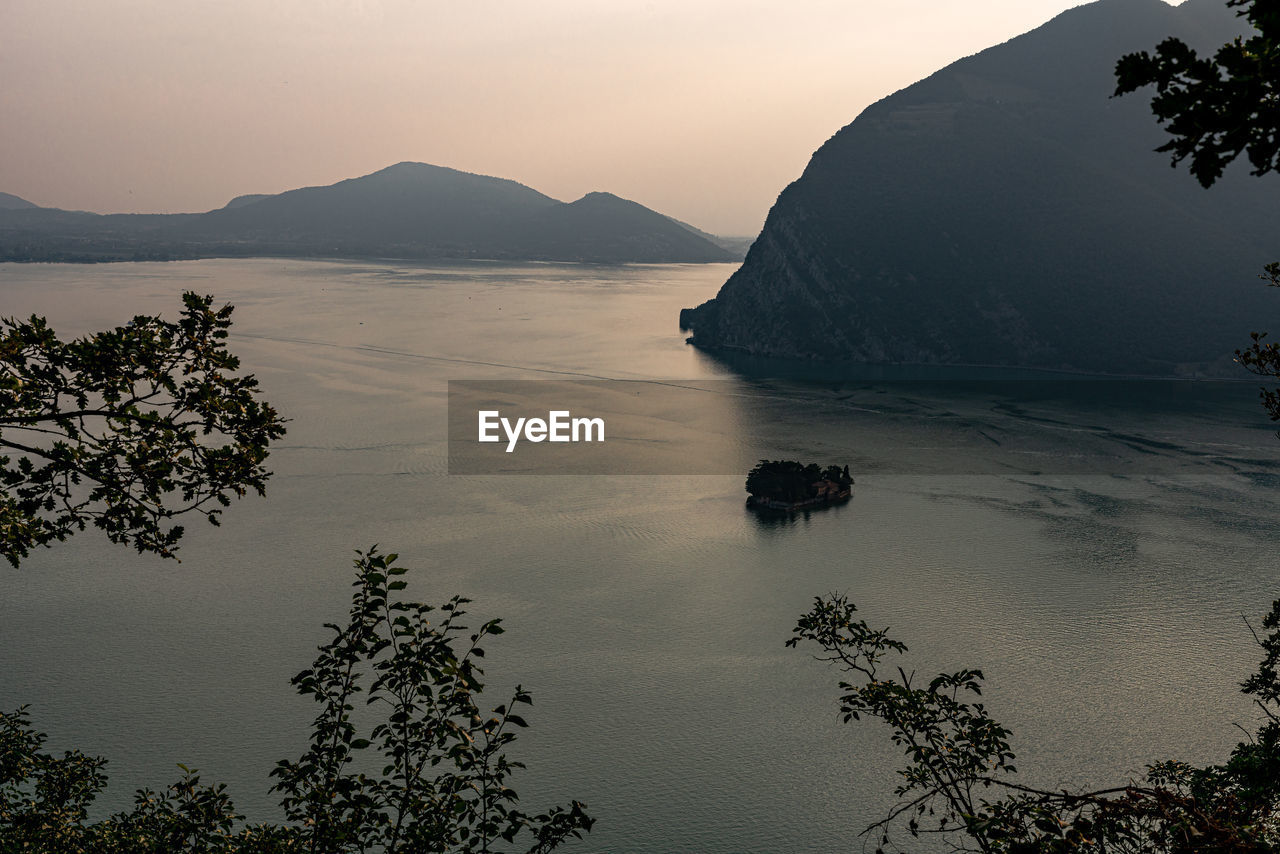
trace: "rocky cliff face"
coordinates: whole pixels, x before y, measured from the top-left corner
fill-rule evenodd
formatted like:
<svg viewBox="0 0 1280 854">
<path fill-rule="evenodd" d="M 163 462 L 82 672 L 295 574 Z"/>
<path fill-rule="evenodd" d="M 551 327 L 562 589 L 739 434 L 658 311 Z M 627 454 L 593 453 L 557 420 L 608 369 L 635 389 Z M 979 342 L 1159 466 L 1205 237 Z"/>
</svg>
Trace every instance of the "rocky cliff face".
<svg viewBox="0 0 1280 854">
<path fill-rule="evenodd" d="M 744 263 L 713 300 L 680 314 L 696 345 L 785 358 L 882 363 L 985 364 L 1144 374 L 1173 374 L 1220 371 L 1262 315 L 1280 316 L 1280 304 L 1256 280 L 1259 267 L 1280 254 L 1280 180 L 1252 177 L 1239 165 L 1209 192 L 1152 150 L 1164 140 L 1142 96 L 1111 100 L 1113 67 L 1122 53 L 1150 47 L 1173 33 L 1196 45 L 1213 46 L 1238 33 L 1239 23 L 1220 0 L 1192 0 L 1175 9 L 1158 0 L 1107 0 L 1067 12 L 1031 33 L 959 62 L 871 107 L 817 150 L 802 177 L 782 192 Z"/>
</svg>

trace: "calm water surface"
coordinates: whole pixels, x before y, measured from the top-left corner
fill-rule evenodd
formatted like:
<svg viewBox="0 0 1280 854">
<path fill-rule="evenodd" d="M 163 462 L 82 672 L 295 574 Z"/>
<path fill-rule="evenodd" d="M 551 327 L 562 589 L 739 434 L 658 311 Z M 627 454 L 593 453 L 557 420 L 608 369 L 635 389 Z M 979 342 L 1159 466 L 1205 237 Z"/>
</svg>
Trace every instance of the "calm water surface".
<svg viewBox="0 0 1280 854">
<path fill-rule="evenodd" d="M 219 530 L 195 527 L 177 564 L 135 555 L 88 532 L 5 573 L 0 605 L 0 708 L 27 703 L 55 749 L 77 748 L 110 758 L 109 808 L 126 806 L 134 788 L 174 780 L 180 761 L 229 784 L 238 806 L 256 820 L 276 815 L 267 775 L 275 760 L 301 752 L 312 710 L 287 684 L 348 605 L 351 550 L 379 543 L 415 568 L 409 592 L 433 601 L 464 593 L 478 617 L 503 616 L 509 632 L 489 647 L 494 690 L 522 682 L 537 700 L 518 753 L 531 767 L 517 786 L 529 808 L 580 797 L 599 821 L 578 852 L 824 852 L 858 847 L 857 830 L 883 814 L 899 760 L 876 724 L 839 725 L 834 672 L 782 644 L 814 594 L 847 591 L 871 622 L 894 627 L 921 672 L 975 665 L 987 671 L 989 707 L 1011 728 L 1026 781 L 1053 784 L 1114 783 L 1165 757 L 1204 763 L 1224 756 L 1253 715 L 1236 687 L 1256 658 L 1240 615 L 1259 616 L 1279 592 L 1275 437 L 1246 385 L 1236 404 L 1163 408 L 993 403 L 984 397 L 896 401 L 896 418 L 1013 436 L 1051 424 L 1123 437 L 1124 475 L 864 473 L 848 506 L 768 524 L 744 512 L 740 476 L 448 476 L 445 437 L 446 380 L 563 377 L 722 379 L 743 393 L 716 397 L 724 438 L 760 455 L 852 458 L 876 437 L 850 424 L 830 386 L 786 385 L 787 405 L 775 405 L 780 383 L 741 376 L 686 346 L 674 323 L 679 308 L 710 298 L 733 269 L 724 265 L 609 268 L 475 265 L 440 267 L 262 260 L 156 264 L 0 266 L 0 314 L 43 314 L 65 335 L 121 324 L 136 312 L 177 314 L 181 290 L 215 294 L 237 305 L 232 347 L 290 422 L 267 497 L 237 503 Z M 1143 453 L 1174 459 L 1212 445 L 1214 463 L 1144 474 Z"/>
</svg>

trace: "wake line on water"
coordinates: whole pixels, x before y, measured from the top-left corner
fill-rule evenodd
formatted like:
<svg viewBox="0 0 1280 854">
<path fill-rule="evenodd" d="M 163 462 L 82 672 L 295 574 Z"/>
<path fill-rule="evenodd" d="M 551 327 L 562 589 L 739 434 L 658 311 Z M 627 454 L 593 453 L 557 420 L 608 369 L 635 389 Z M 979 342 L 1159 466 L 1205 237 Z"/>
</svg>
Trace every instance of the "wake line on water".
<svg viewBox="0 0 1280 854">
<path fill-rule="evenodd" d="M 985 419 L 973 414 L 962 416 L 983 439 L 999 448 L 1005 444 L 986 430 L 1000 432 L 1006 427 L 988 418 L 993 414 L 1002 414 L 1018 423 L 1050 431 L 1081 434 L 1116 443 L 1138 454 L 1166 459 L 1185 457 L 1238 475 L 1247 473 L 1249 464 L 1275 468 L 1280 464 L 1271 460 L 1240 460 L 1239 453 L 1247 451 L 1258 451 L 1255 447 L 1234 442 L 1211 443 L 1192 439 L 1179 443 L 1151 439 L 1125 431 L 1092 424 L 1076 424 L 997 403 Z M 613 376 L 561 368 L 535 367 L 502 362 L 406 351 L 366 344 L 340 344 L 328 341 L 237 332 L 238 337 L 288 344 L 328 348 L 424 361 L 512 370 L 529 374 L 673 388 L 720 396 L 758 400 L 771 399 L 785 402 L 805 399 L 812 403 L 818 401 L 778 389 L 767 389 L 758 385 L 748 390 L 724 390 L 693 385 L 684 382 Z M 854 411 L 880 415 L 907 415 L 876 408 L 853 406 L 846 400 L 837 398 L 824 401 L 845 411 Z M 928 413 L 916 412 L 917 416 L 928 417 Z M 708 382 L 722 382 L 711 377 Z M 1220 448 L 1229 451 L 1224 457 Z M 917 400 L 918 407 L 925 402 Z"/>
<path fill-rule="evenodd" d="M 343 345 L 332 342 L 245 333 L 237 333 L 237 337 L 281 343 L 297 344 L 345 350 L 369 352 L 415 359 L 419 360 L 502 368 L 537 373 L 577 377 L 596 380 L 635 382 L 651 382 L 656 384 L 669 385 L 658 381 L 649 381 L 619 378 L 561 369 L 540 368 L 504 363 L 408 352 L 366 345 Z"/>
<path fill-rule="evenodd" d="M 719 378 L 706 378 L 712 388 L 691 384 L 698 381 L 669 381 L 631 377 L 621 377 L 564 368 L 540 367 L 495 361 L 400 350 L 368 344 L 346 344 L 306 338 L 237 332 L 236 337 L 307 347 L 320 347 L 418 361 L 502 369 L 549 377 L 661 387 L 757 401 L 769 399 L 789 404 L 797 401 L 848 412 L 855 411 L 881 416 L 938 419 L 938 401 L 910 400 L 914 411 L 852 406 L 847 396 L 814 397 L 801 391 L 778 388 L 763 379 L 738 378 L 748 384 L 745 389 Z M 1008 449 L 1000 436 L 1011 427 L 999 422 L 998 415 L 1014 420 L 1014 424 L 1052 432 L 1081 434 L 1118 445 L 1141 459 L 1153 458 L 1173 462 L 1183 458 L 1222 474 L 1247 475 L 1259 466 L 1274 470 L 1280 467 L 1280 461 L 1240 459 L 1241 452 L 1258 452 L 1257 448 L 1235 442 L 1206 443 L 1192 440 L 1181 443 L 1152 439 L 1127 431 L 1091 424 L 1075 424 L 997 402 L 988 412 L 957 414 L 943 406 L 942 421 L 958 417 L 987 444 L 1014 453 L 1018 458 L 1051 456 L 1063 457 L 1063 449 Z M 316 450 L 387 450 L 380 446 L 355 448 L 321 447 Z M 925 446 L 912 446 L 911 451 L 948 450 L 951 446 Z M 1025 470 L 1004 471 L 1005 476 L 1029 474 Z M 1078 452 L 1067 456 L 1087 456 L 1087 452 Z"/>
<path fill-rule="evenodd" d="M 368 352 L 421 360 L 486 367 L 502 368 L 532 373 L 573 377 L 588 380 L 641 384 L 673 388 L 729 397 L 794 399 L 781 393 L 769 395 L 756 393 L 719 391 L 671 381 L 617 377 L 564 369 L 542 368 L 505 363 L 402 351 L 368 345 L 345 345 L 325 341 L 237 332 L 236 337 L 282 343 L 297 344 L 353 351 Z M 883 415 L 882 410 L 862 407 L 845 407 L 853 410 Z"/>
</svg>

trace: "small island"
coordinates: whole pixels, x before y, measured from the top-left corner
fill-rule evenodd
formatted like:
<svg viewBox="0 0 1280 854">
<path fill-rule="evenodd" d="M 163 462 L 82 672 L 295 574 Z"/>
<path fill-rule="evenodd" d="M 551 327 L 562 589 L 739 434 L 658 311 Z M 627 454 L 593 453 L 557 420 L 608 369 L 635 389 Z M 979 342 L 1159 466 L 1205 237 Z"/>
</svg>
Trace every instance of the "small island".
<svg viewBox="0 0 1280 854">
<path fill-rule="evenodd" d="M 813 463 L 808 464 L 787 460 L 761 460 L 747 475 L 745 487 L 749 494 L 747 506 L 763 509 L 788 511 L 826 505 L 849 500 L 853 481 L 847 466 L 828 465 L 825 469 Z"/>
</svg>

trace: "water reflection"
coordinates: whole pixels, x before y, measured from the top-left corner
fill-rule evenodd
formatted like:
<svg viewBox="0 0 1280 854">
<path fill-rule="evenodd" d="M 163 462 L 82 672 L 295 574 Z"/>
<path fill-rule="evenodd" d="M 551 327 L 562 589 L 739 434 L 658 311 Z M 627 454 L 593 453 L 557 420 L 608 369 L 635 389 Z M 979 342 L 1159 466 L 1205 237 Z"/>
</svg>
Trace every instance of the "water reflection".
<svg viewBox="0 0 1280 854">
<path fill-rule="evenodd" d="M 884 814 L 901 757 L 875 728 L 838 725 L 833 672 L 782 645 L 814 594 L 846 590 L 874 625 L 892 625 L 923 672 L 979 665 L 987 673 L 991 712 L 1014 730 L 1022 770 L 1044 784 L 1112 784 L 1154 759 L 1220 760 L 1240 736 L 1229 724 L 1253 713 L 1236 689 L 1256 656 L 1239 614 L 1259 615 L 1280 589 L 1280 474 L 1274 467 L 1275 436 L 1249 385 L 1165 407 L 1166 385 L 1134 407 L 1124 393 L 1090 403 L 1028 384 L 995 391 L 900 376 L 822 377 L 738 373 L 687 346 L 674 328 L 677 309 L 711 297 L 730 271 L 698 267 L 628 268 L 360 265 L 280 261 L 222 261 L 145 265 L 3 267 L 7 311 L 46 314 L 64 335 L 122 324 L 133 312 L 174 312 L 184 286 L 236 303 L 232 348 L 291 422 L 266 498 L 232 506 L 221 529 L 192 528 L 180 568 L 80 537 L 8 577 L 0 606 L 0 708 L 30 703 L 54 750 L 76 747 L 111 758 L 110 808 L 127 808 L 134 787 L 169 782 L 179 760 L 227 784 L 251 820 L 277 815 L 267 775 L 275 758 L 297 755 L 314 711 L 288 687 L 349 601 L 349 552 L 377 541 L 413 566 L 410 592 L 434 602 L 457 592 L 474 598 L 473 614 L 503 617 L 509 633 L 489 650 L 492 691 L 521 681 L 538 697 L 531 731 L 519 741 L 529 772 L 517 786 L 533 805 L 586 794 L 600 823 L 579 852 L 843 851 L 853 832 Z M 701 404 L 662 406 L 648 429 L 700 424 L 743 459 L 717 477 L 686 474 L 699 461 L 685 457 L 669 476 L 449 476 L 447 380 L 546 378 L 699 379 Z M 765 520 L 744 508 L 743 478 L 758 458 L 849 462 L 858 484 L 848 504 Z M 1074 475 L 1062 461 L 1085 451 L 1120 464 Z"/>
<path fill-rule="evenodd" d="M 804 508 L 796 510 L 783 510 L 748 506 L 744 503 L 744 512 L 751 520 L 758 532 L 767 535 L 775 535 L 798 530 L 802 531 L 810 529 L 814 522 L 829 519 L 834 523 L 839 521 L 847 514 L 856 513 L 857 492 L 856 487 L 853 495 L 849 500 L 817 508 Z"/>
</svg>

